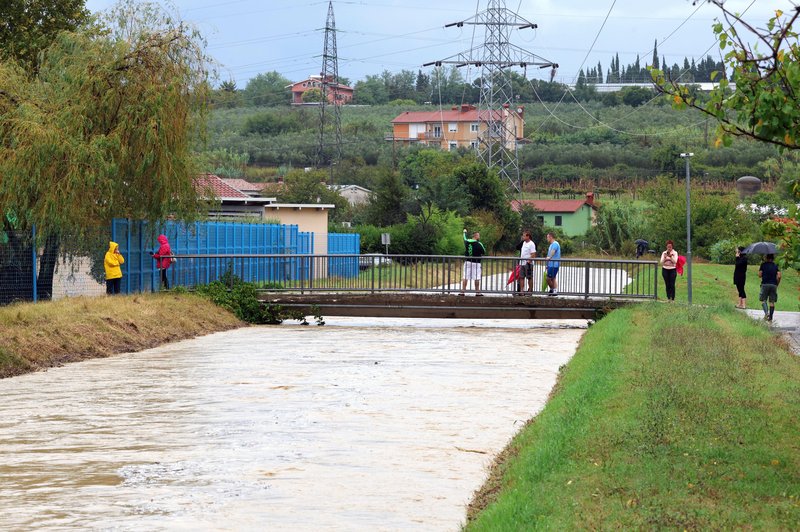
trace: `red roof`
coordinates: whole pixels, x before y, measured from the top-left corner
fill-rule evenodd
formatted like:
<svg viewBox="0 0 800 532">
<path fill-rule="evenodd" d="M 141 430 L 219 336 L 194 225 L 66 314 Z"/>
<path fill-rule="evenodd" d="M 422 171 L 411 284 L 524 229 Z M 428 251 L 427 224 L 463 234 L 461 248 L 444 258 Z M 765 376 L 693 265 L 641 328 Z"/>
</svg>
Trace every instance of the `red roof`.
<svg viewBox="0 0 800 532">
<path fill-rule="evenodd" d="M 212 192 L 215 197 L 221 199 L 237 198 L 246 199 L 251 199 L 251 197 L 228 184 L 221 178 L 213 174 L 208 173 L 198 175 L 194 181 L 195 187 L 200 193 L 204 193 L 208 191 Z"/>
<path fill-rule="evenodd" d="M 247 181 L 243 179 L 233 178 L 221 178 L 223 182 L 232 187 L 240 191 L 260 191 L 265 187 L 266 183 L 252 183 Z"/>
<path fill-rule="evenodd" d="M 584 199 L 577 200 L 513 200 L 510 205 L 514 211 L 519 212 L 522 205 L 530 205 L 537 210 L 544 213 L 573 213 L 579 210 L 584 204 L 596 209 L 595 205 L 591 204 Z"/>
<path fill-rule="evenodd" d="M 479 111 L 475 109 L 470 109 L 465 111 L 457 110 L 427 111 L 416 112 L 410 111 L 403 113 L 392 120 L 392 123 L 419 123 L 442 122 L 474 122 L 485 121 L 489 119 L 488 111 Z M 495 121 L 502 118 L 499 111 L 492 111 L 495 115 Z"/>
</svg>

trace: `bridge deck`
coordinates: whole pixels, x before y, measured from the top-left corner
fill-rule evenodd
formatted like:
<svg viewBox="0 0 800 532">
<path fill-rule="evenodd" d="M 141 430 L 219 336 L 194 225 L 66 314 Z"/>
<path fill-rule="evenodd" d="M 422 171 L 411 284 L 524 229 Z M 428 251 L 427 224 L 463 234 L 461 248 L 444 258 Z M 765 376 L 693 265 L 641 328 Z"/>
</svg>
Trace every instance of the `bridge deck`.
<svg viewBox="0 0 800 532">
<path fill-rule="evenodd" d="M 631 302 L 621 299 L 534 296 L 512 297 L 487 295 L 483 297 L 448 295 L 414 294 L 331 294 L 314 293 L 302 295 L 282 293 L 263 293 L 259 298 L 266 304 L 279 305 L 288 309 L 298 309 L 310 316 L 315 309 L 323 316 L 394 317 L 421 318 L 475 318 L 498 319 L 596 319 L 602 314 Z"/>
</svg>

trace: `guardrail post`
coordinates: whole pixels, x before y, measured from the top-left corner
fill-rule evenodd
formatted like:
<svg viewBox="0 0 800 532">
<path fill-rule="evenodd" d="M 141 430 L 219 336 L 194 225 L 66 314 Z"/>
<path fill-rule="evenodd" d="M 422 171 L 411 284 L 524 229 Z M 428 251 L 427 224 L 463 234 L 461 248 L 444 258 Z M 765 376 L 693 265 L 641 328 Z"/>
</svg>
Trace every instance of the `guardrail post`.
<svg viewBox="0 0 800 532">
<path fill-rule="evenodd" d="M 654 290 L 653 299 L 657 301 L 658 299 L 658 269 L 657 265 L 653 265 L 654 276 Z"/>
<path fill-rule="evenodd" d="M 585 268 L 584 277 L 584 281 L 585 285 L 584 290 L 584 295 L 585 299 L 589 299 L 590 285 L 590 264 L 588 261 L 584 263 Z"/>
<path fill-rule="evenodd" d="M 371 269 L 370 267 L 371 277 L 371 293 L 374 294 L 375 292 L 375 266 L 373 262 Z"/>
</svg>

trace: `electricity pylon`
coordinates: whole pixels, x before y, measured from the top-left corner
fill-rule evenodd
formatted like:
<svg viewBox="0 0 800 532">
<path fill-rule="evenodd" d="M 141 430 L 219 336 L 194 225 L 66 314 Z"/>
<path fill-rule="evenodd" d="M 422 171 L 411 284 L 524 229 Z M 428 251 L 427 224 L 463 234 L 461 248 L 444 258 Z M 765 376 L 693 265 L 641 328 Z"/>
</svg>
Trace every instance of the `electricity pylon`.
<svg viewBox="0 0 800 532">
<path fill-rule="evenodd" d="M 481 68 L 481 83 L 479 113 L 480 129 L 477 149 L 480 159 L 490 168 L 496 167 L 500 176 L 519 192 L 521 187 L 517 149 L 517 140 L 522 134 L 517 125 L 522 123 L 522 108 L 517 108 L 509 72 L 513 68 L 521 68 L 527 71 L 527 67 L 551 68 L 554 74 L 559 65 L 510 43 L 511 29 L 536 29 L 537 25 L 528 21 L 506 8 L 504 0 L 488 0 L 487 9 L 466 20 L 449 24 L 444 27 L 471 25 L 485 26 L 485 36 L 483 44 L 445 59 L 425 64 L 424 66 L 451 64 L 461 67 L 471 65 Z"/>
<path fill-rule="evenodd" d="M 321 73 L 320 71 L 322 96 L 319 108 L 319 124 L 318 145 L 316 157 L 316 164 L 318 168 L 327 164 L 331 166 L 331 176 L 333 163 L 341 159 L 341 113 L 342 97 L 339 90 L 338 71 L 338 63 L 335 20 L 332 1 L 329 1 L 327 19 L 325 28 L 324 47 Z M 325 143 L 326 109 L 332 103 L 333 129 L 335 133 L 334 153 L 326 157 Z"/>
</svg>

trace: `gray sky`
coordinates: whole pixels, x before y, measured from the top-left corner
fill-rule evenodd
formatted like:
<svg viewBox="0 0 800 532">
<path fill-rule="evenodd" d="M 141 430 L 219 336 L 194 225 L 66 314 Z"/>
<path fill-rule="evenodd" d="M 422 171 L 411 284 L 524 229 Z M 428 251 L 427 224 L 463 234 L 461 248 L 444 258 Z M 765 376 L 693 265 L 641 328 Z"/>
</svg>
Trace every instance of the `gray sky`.
<svg viewBox="0 0 800 532">
<path fill-rule="evenodd" d="M 573 81 L 581 67 L 592 68 L 600 61 L 605 73 L 613 54 L 619 53 L 621 65 L 633 63 L 638 53 L 643 63 L 651 61 L 653 43 L 657 39 L 659 53 L 669 64 L 682 62 L 684 57 L 701 59 L 707 52 L 719 60 L 711 26 L 720 11 L 704 1 L 693 7 L 691 0 L 506 0 L 506 7 L 539 26 L 537 30 L 513 30 L 512 43 L 560 65 L 556 80 L 568 83 Z M 243 89 L 248 79 L 260 73 L 275 70 L 291 80 L 300 80 L 320 70 L 328 0 L 174 0 L 180 17 L 197 25 L 208 39 L 210 54 L 220 62 L 222 79 L 233 79 Z M 483 42 L 483 29 L 469 27 L 445 29 L 443 25 L 475 16 L 477 6 L 485 10 L 486 0 L 342 0 L 333 2 L 336 23 L 339 73 L 354 83 L 368 75 L 404 69 L 430 71 L 421 64 L 451 56 Z M 726 5 L 734 11 L 747 10 L 745 19 L 762 26 L 777 8 L 787 12 L 793 8 L 790 0 L 727 0 Z M 100 12 L 114 4 L 114 0 L 87 0 L 87 8 Z M 527 77 L 545 79 L 550 75 L 548 70 L 528 70 Z M 469 80 L 478 74 L 465 68 L 462 73 Z"/>
</svg>

